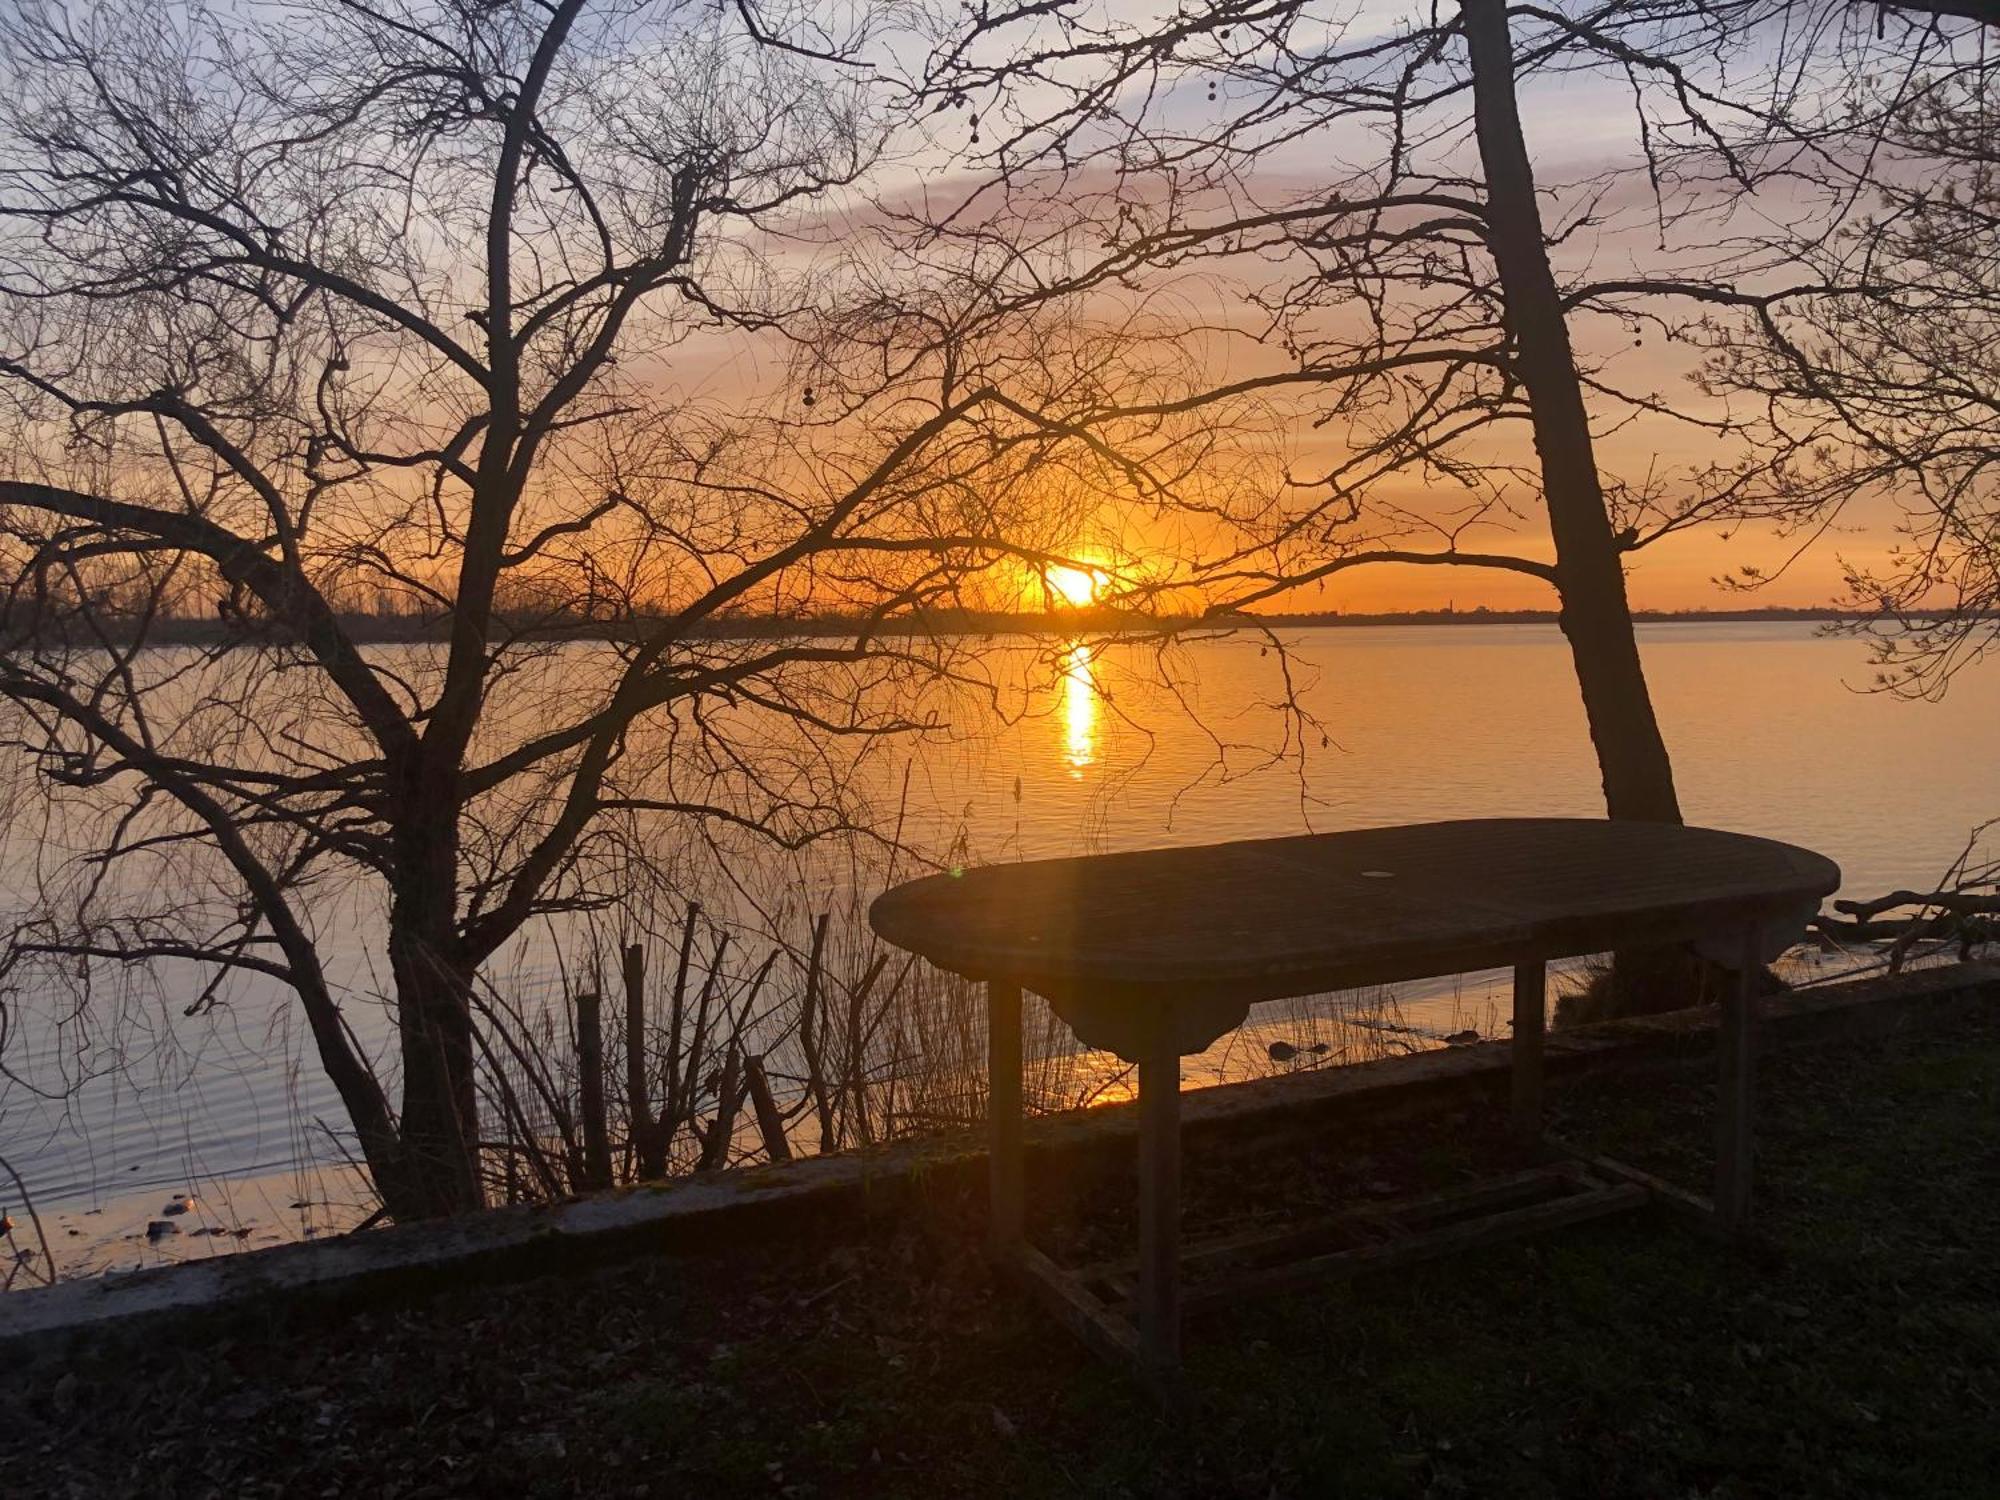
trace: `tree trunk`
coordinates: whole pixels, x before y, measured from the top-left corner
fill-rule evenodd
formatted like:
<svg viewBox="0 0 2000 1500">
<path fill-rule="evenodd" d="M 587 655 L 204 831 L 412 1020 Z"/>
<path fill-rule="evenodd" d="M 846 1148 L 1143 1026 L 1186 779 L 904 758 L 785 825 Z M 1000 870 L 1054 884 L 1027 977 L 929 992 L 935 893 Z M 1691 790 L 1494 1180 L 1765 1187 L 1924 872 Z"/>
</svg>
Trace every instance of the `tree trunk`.
<svg viewBox="0 0 2000 1500">
<path fill-rule="evenodd" d="M 469 977 L 452 973 L 431 959 L 397 955 L 398 944 L 392 939 L 392 964 L 398 972 L 397 995 L 403 1079 L 402 1137 L 406 1203 L 388 1205 L 397 1220 L 442 1216 L 485 1206 L 478 1169 L 476 1095 Z"/>
<path fill-rule="evenodd" d="M 1518 110 L 1505 0 L 1463 0 L 1461 7 L 1473 75 L 1476 132 L 1487 183 L 1487 217 L 1518 374 L 1528 394 L 1555 550 L 1562 628 L 1568 642 L 1602 776 L 1607 812 L 1612 818 L 1681 822 L 1671 766 L 1645 683 L 1625 589 L 1621 550 L 1613 533 L 1596 465 L 1584 398 L 1548 253 Z"/>
<path fill-rule="evenodd" d="M 425 795 L 408 799 L 397 837 L 397 882 L 390 911 L 389 956 L 396 990 L 403 1083 L 401 1130 L 405 1160 L 400 1202 L 387 1205 L 398 1220 L 442 1216 L 485 1206 L 479 1165 L 471 970 L 459 958 L 455 927 L 458 799 L 453 788 L 431 788 Z"/>
</svg>

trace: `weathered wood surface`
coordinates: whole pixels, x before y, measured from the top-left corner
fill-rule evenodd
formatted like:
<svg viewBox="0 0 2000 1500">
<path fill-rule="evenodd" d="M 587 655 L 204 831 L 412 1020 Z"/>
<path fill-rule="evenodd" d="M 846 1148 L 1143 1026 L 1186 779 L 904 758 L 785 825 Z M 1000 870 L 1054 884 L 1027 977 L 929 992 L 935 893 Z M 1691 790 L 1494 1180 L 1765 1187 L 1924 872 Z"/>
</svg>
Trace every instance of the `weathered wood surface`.
<svg viewBox="0 0 2000 1500">
<path fill-rule="evenodd" d="M 1526 1207 L 1481 1214 L 1417 1234 L 1266 1267 L 1196 1286 L 1184 1298 L 1190 1311 L 1206 1311 L 1217 1305 L 1231 1306 L 1249 1299 L 1321 1286 L 1331 1280 L 1439 1258 L 1511 1239 L 1529 1237 L 1568 1225 L 1640 1208 L 1648 1202 L 1648 1190 L 1634 1182 L 1600 1185 Z"/>
<path fill-rule="evenodd" d="M 992 866 L 918 880 L 886 892 L 870 907 L 871 924 L 887 940 L 970 978 L 1006 977 L 1046 996 L 1075 1024 L 1068 1000 L 1085 996 L 1091 1013 L 1173 1002 L 1185 1052 L 1227 1029 L 1250 1001 L 1596 952 L 1622 945 L 1728 939 L 1731 949 L 1745 924 L 1765 925 L 1781 948 L 1840 882 L 1836 865 L 1811 851 L 1751 836 L 1676 825 L 1596 820 L 1507 819 L 1448 822 Z"/>
</svg>

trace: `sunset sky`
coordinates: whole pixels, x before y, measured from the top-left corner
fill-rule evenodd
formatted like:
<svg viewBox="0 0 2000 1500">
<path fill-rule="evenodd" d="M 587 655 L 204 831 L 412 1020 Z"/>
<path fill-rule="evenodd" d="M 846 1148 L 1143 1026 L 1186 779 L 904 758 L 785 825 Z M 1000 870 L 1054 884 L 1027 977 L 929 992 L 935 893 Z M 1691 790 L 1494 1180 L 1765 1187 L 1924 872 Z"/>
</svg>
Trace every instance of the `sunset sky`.
<svg viewBox="0 0 2000 1500">
<path fill-rule="evenodd" d="M 1609 72 L 1523 78 L 1521 105 L 1547 226 L 1553 228 L 1589 200 L 1597 223 L 1558 248 L 1558 276 L 1581 279 L 1696 273 L 1719 264 L 1719 245 L 1809 220 L 1824 211 L 1819 204 L 1777 193 L 1741 194 L 1731 184 L 1707 185 L 1701 213 L 1663 227 L 1641 156 L 1631 84 Z M 1699 526 L 1655 542 L 1628 559 L 1633 605 L 1658 610 L 1830 605 L 1842 601 L 1843 563 L 1877 562 L 1893 542 L 1894 504 L 1881 497 L 1851 509 L 1823 533 L 1786 534 L 1768 522 Z M 1372 611 L 1552 607 L 1553 589 L 1530 576 L 1489 569 L 1377 566 L 1350 571 L 1267 604 L 1270 609 Z M 1651 487 L 1671 498 L 1693 472 L 1737 455 L 1705 429 L 1657 416 L 1638 416 L 1594 396 L 1600 470 L 1609 486 Z M 1696 356 L 1648 328 L 1642 340 L 1616 318 L 1573 316 L 1571 335 L 1584 358 L 1601 362 L 1605 380 L 1675 409 L 1714 417 L 1722 408 L 1691 385 Z M 1315 194 L 1380 160 L 1379 140 L 1357 129 L 1319 132 L 1257 154 L 1246 189 L 1265 205 Z M 1297 275 L 1296 264 L 1269 270 L 1231 266 L 1204 268 L 1219 284 L 1161 276 L 1147 295 L 1170 289 L 1182 306 L 1210 321 L 1211 380 L 1235 379 L 1273 357 L 1246 334 L 1233 341 L 1212 333 L 1217 326 L 1251 326 L 1242 303 L 1231 306 L 1228 279 L 1270 274 L 1274 286 Z M 874 191 L 947 200 L 983 181 L 948 123 L 932 127 L 934 144 L 901 154 Z M 1507 498 L 1519 514 L 1464 534 L 1459 544 L 1546 560 L 1553 554 L 1535 492 L 1516 485 Z M 1241 105 L 1227 79 L 1208 97 L 1206 83 L 1181 81 L 1150 106 L 1159 117 L 1199 132 Z M 1309 401 L 1301 399 L 1284 458 L 1294 474 L 1320 471 L 1343 450 L 1340 426 L 1315 427 Z M 1463 446 L 1481 464 L 1533 465 L 1525 423 L 1486 428 Z M 1078 539 L 1079 558 L 1170 552 L 1175 543 L 1128 522 L 1114 522 L 1118 536 Z M 1480 169 L 1467 132 L 1455 126 L 1440 130 L 1425 148 L 1427 171 L 1476 178 Z M 1415 476 L 1384 482 L 1380 498 L 1418 514 L 1443 514 L 1466 503 L 1463 493 L 1426 489 Z M 1345 40 L 1392 33 L 1429 10 L 1390 0 L 1359 7 Z M 1718 576 L 1740 576 L 1747 566 L 1775 579 L 1750 592 L 1721 587 Z M 1755 96 L 1759 55 L 1753 49 L 1729 87 Z M 1122 0 L 1104 10 L 1134 15 L 1147 7 Z M 1683 302 L 1661 311 L 1685 321 L 1695 310 Z"/>
</svg>

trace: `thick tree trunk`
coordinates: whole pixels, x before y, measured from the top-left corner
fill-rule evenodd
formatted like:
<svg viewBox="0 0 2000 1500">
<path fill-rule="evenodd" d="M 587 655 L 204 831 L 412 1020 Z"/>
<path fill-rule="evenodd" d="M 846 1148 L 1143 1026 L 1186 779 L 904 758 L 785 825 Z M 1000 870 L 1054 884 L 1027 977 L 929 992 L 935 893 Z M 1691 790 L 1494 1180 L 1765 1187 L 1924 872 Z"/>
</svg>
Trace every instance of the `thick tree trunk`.
<svg viewBox="0 0 2000 1500">
<path fill-rule="evenodd" d="M 457 799 L 454 788 L 434 785 L 406 799 L 397 835 L 398 877 L 390 911 L 389 954 L 396 992 L 403 1085 L 401 1124 L 404 1164 L 399 1203 L 387 1204 L 396 1219 L 440 1216 L 485 1206 L 479 1170 L 471 969 L 460 960 L 456 933 Z"/>
<path fill-rule="evenodd" d="M 1463 0 L 1461 8 L 1473 74 L 1476 132 L 1487 183 L 1487 215 L 1517 372 L 1528 393 L 1555 549 L 1561 615 L 1600 767 L 1608 815 L 1616 818 L 1681 822 L 1671 766 L 1645 683 L 1625 589 L 1621 550 L 1613 533 L 1597 469 L 1584 398 L 1547 249 L 1518 110 L 1505 0 Z"/>
<path fill-rule="evenodd" d="M 401 1131 L 404 1160 L 399 1201 L 386 1203 L 397 1220 L 447 1215 L 485 1206 L 478 1168 L 477 1125 L 470 977 L 439 961 L 432 945 L 411 937 L 391 937 L 391 960 L 396 979 L 403 1086 Z"/>
</svg>

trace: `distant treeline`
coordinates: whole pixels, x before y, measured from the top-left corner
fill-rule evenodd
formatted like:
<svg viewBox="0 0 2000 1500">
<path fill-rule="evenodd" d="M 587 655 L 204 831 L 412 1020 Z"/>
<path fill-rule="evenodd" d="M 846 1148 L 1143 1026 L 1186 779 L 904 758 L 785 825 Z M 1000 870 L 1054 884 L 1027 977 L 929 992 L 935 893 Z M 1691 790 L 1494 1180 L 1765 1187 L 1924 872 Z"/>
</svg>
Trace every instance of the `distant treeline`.
<svg viewBox="0 0 2000 1500">
<path fill-rule="evenodd" d="M 1416 611 L 1259 614 L 1258 623 L 1296 627 L 1355 625 L 1411 625 L 1558 624 L 1558 612 L 1545 609 L 1495 610 L 1483 606 L 1468 610 L 1445 609 Z M 1705 609 L 1674 611 L 1638 609 L 1631 616 L 1638 623 L 1816 622 L 1862 621 L 1873 617 L 1870 612 L 1819 607 L 1800 608 L 1766 607 L 1727 610 Z"/>
<path fill-rule="evenodd" d="M 1100 607 L 1033 613 L 962 610 L 920 611 L 879 621 L 839 614 L 783 616 L 731 614 L 685 623 L 679 633 L 686 639 L 853 637 L 865 631 L 878 637 L 1031 634 L 1125 631 L 1154 633 L 1254 627 L 1266 629 L 1426 625 L 1557 624 L 1555 610 L 1436 609 L 1415 611 L 1263 613 L 1218 617 L 1158 617 Z M 540 640 L 610 640 L 642 637 L 672 618 L 667 614 L 630 616 L 614 621 L 539 613 L 532 617 L 504 616 L 495 622 L 494 635 Z M 282 627 L 254 617 L 171 616 L 153 616 L 144 627 L 145 638 L 153 644 L 215 646 L 283 638 Z M 443 642 L 450 636 L 450 616 L 344 610 L 336 616 L 348 638 L 361 644 Z M 1866 612 L 1818 608 L 1760 608 L 1726 610 L 1634 611 L 1639 623 L 1858 622 L 1871 618 Z M 0 624 L 8 635 L 69 636 L 79 646 L 99 639 L 70 620 L 45 619 L 39 632 L 18 611 Z M 95 626 L 115 638 L 139 625 L 99 614 Z"/>
</svg>

